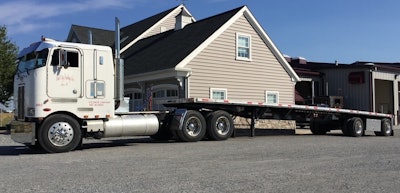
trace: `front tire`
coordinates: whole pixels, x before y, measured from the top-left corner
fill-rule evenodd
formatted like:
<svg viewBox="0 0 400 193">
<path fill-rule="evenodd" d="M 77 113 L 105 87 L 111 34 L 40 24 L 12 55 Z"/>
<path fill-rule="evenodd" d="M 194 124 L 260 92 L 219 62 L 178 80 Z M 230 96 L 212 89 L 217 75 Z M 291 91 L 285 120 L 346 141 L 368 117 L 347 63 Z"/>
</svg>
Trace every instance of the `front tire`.
<svg viewBox="0 0 400 193">
<path fill-rule="evenodd" d="M 57 114 L 49 117 L 43 122 L 39 130 L 38 137 L 38 141 L 42 148 L 46 151 L 50 153 L 58 153 L 67 152 L 76 149 L 82 141 L 82 134 L 79 123 L 75 119 L 70 116 L 61 114 Z"/>
<path fill-rule="evenodd" d="M 183 122 L 183 126 L 181 130 L 176 131 L 178 137 L 181 141 L 188 142 L 195 142 L 201 140 L 205 136 L 206 130 L 206 123 L 205 119 L 201 113 L 197 111 L 192 110 L 188 110 L 186 114 Z"/>
<path fill-rule="evenodd" d="M 232 135 L 234 128 L 233 120 L 230 114 L 224 111 L 216 111 L 214 112 L 210 113 L 207 119 L 207 136 L 212 140 L 225 140 L 227 139 Z"/>
</svg>

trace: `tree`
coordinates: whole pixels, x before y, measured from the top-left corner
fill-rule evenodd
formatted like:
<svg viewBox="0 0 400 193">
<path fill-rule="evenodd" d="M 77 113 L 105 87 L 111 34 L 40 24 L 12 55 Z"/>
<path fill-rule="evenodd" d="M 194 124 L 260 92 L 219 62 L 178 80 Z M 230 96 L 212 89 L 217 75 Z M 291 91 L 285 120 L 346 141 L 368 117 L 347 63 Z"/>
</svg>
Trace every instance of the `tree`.
<svg viewBox="0 0 400 193">
<path fill-rule="evenodd" d="M 13 91 L 13 78 L 16 68 L 16 64 L 15 64 L 17 56 L 18 51 L 18 47 L 8 39 L 7 34 L 7 29 L 5 26 L 1 26 L 0 29 L 0 101 L 1 103 L 5 103 L 12 95 Z"/>
</svg>

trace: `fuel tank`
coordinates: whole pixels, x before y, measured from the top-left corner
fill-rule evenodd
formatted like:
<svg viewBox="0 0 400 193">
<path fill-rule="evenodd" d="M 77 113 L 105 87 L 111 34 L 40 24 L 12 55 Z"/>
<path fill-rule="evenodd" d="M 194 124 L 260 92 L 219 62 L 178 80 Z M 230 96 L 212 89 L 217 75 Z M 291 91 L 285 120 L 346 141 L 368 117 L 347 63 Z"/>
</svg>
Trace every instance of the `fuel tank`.
<svg viewBox="0 0 400 193">
<path fill-rule="evenodd" d="M 105 122 L 104 127 L 104 137 L 114 137 L 133 136 L 137 136 L 152 135 L 156 134 L 159 128 L 159 121 L 156 115 L 150 114 L 144 114 L 142 115 L 123 115 L 114 117 L 109 119 L 109 121 Z"/>
</svg>

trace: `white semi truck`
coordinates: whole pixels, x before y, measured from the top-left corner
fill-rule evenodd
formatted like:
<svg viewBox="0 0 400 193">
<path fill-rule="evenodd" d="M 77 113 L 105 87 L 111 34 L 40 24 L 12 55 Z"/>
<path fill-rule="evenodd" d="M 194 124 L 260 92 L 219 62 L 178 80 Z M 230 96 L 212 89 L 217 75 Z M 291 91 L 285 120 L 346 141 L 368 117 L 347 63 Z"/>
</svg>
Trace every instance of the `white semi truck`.
<svg viewBox="0 0 400 193">
<path fill-rule="evenodd" d="M 11 138 L 15 141 L 31 147 L 39 147 L 48 152 L 65 152 L 73 150 L 80 146 L 83 138 L 97 138 L 131 136 L 151 136 L 155 138 L 176 139 L 180 141 L 193 142 L 201 140 L 206 137 L 212 140 L 224 140 L 230 137 L 234 131 L 233 116 L 251 118 L 251 135 L 254 136 L 254 127 L 256 119 L 280 119 L 295 120 L 300 118 L 309 120 L 311 131 L 315 134 L 325 134 L 328 130 L 341 129 L 345 135 L 354 136 L 362 136 L 366 130 L 374 131 L 377 135 L 388 136 L 393 135 L 392 124 L 392 115 L 354 110 L 312 106 L 278 104 L 274 105 L 258 102 L 222 101 L 196 98 L 192 99 L 183 99 L 177 102 L 166 105 L 177 109 L 173 111 L 154 111 L 122 112 L 115 109 L 123 102 L 123 62 L 119 58 L 118 48 L 115 59 L 110 47 L 104 46 L 63 42 L 42 38 L 42 40 L 21 51 L 18 57 L 19 61 L 14 80 L 14 98 L 16 107 L 15 120 L 11 124 Z"/>
</svg>

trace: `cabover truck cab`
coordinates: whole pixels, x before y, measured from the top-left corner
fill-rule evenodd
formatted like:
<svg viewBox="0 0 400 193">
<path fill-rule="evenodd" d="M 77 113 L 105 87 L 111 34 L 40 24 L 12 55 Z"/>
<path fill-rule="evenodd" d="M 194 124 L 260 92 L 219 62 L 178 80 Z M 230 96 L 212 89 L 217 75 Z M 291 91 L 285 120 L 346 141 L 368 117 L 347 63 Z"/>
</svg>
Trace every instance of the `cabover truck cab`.
<svg viewBox="0 0 400 193">
<path fill-rule="evenodd" d="M 116 100 L 115 65 L 111 48 L 106 46 L 61 42 L 43 38 L 40 42 L 35 43 L 21 51 L 18 57 L 18 69 L 14 79 L 14 98 L 16 106 L 16 120 L 11 123 L 11 136 L 13 140 L 33 147 L 38 146 L 49 152 L 63 152 L 72 150 L 78 147 L 84 137 L 92 137 L 96 138 L 141 135 L 155 135 L 160 127 L 160 118 L 165 117 L 166 113 L 158 112 L 116 113 L 116 107 L 121 101 Z"/>
</svg>

